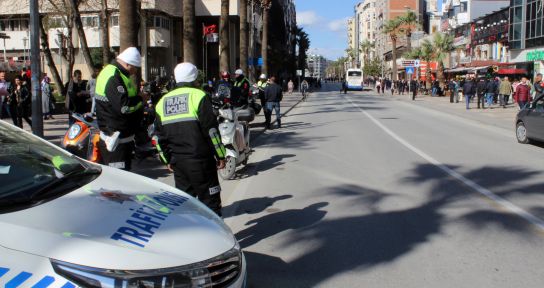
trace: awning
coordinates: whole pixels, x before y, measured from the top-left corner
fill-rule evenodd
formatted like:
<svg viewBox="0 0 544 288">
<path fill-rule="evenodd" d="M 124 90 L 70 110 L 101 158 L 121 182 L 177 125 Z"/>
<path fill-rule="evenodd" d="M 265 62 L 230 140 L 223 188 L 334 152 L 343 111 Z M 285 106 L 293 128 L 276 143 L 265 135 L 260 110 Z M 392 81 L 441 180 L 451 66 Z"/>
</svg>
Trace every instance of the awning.
<svg viewBox="0 0 544 288">
<path fill-rule="evenodd" d="M 528 74 L 528 71 L 525 69 L 507 68 L 501 68 L 503 69 L 499 69 L 497 73 L 503 75 L 523 74 Z"/>
</svg>

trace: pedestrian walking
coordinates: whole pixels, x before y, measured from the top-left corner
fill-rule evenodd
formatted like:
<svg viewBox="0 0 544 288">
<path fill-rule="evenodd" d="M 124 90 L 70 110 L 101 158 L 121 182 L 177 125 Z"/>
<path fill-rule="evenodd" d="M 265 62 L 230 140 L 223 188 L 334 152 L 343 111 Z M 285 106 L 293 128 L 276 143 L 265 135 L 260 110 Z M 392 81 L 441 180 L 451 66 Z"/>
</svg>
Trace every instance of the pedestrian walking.
<svg viewBox="0 0 544 288">
<path fill-rule="evenodd" d="M 414 79 L 413 78 L 410 82 L 409 86 L 412 94 L 412 99 L 414 102 L 417 94 L 417 81 Z"/>
<path fill-rule="evenodd" d="M 294 90 L 294 84 L 292 80 L 290 79 L 288 83 L 288 91 L 289 95 L 293 95 L 292 94 Z"/>
<path fill-rule="evenodd" d="M 93 74 L 92 72 L 91 78 L 87 83 L 87 90 L 92 101 L 90 113 L 93 115 L 97 114 L 96 113 L 96 101 L 95 96 L 96 84 L 96 80 L 100 71 L 100 67 L 94 67 Z"/>
<path fill-rule="evenodd" d="M 7 103 L 10 88 L 11 84 L 5 79 L 5 71 L 0 71 L 0 119 L 4 119 L 4 112 L 9 116 L 7 117 L 11 117 L 9 106 Z"/>
<path fill-rule="evenodd" d="M 509 96 L 511 95 L 512 91 L 512 85 L 510 82 L 508 77 L 504 77 L 499 86 L 499 98 L 500 104 L 504 109 L 508 103 Z"/>
<path fill-rule="evenodd" d="M 381 82 L 379 79 L 376 81 L 376 85 L 377 93 L 380 94 L 381 88 Z"/>
<path fill-rule="evenodd" d="M 30 93 L 24 83 L 21 76 L 16 76 L 13 85 L 11 85 L 11 89 L 8 101 L 12 118 L 14 125 L 20 128 L 23 128 L 23 119 L 27 122 L 29 126 L 32 126 L 32 122 L 29 117 L 30 113 L 31 97 Z"/>
<path fill-rule="evenodd" d="M 525 77 L 523 77 L 520 84 L 516 87 L 516 96 L 519 109 L 523 109 L 530 100 L 531 96 L 530 97 L 530 92 L 531 90 L 528 84 L 527 85 L 528 79 Z"/>
<path fill-rule="evenodd" d="M 99 74 L 97 78 L 95 94 L 97 121 L 100 132 L 100 139 L 98 146 L 101 155 L 105 165 L 126 170 L 131 170 L 131 165 L 132 153 L 134 149 L 134 136 L 141 127 L 141 123 L 143 115 L 143 103 L 147 102 L 147 94 L 142 94 L 139 96 L 137 87 L 130 78 L 131 75 L 135 75 L 141 65 L 141 56 L 138 50 L 134 47 L 129 47 L 120 54 L 113 63 L 106 66 Z"/>
<path fill-rule="evenodd" d="M 42 109 L 43 119 L 45 120 L 54 119 L 52 114 L 51 111 L 51 104 L 50 100 L 52 96 L 50 82 L 49 76 L 45 75 L 42 80 L 41 85 L 41 90 L 42 94 L 41 98 L 42 102 Z"/>
<path fill-rule="evenodd" d="M 476 85 L 472 78 L 470 76 L 465 82 L 463 85 L 463 92 L 465 100 L 466 106 L 466 110 L 469 110 L 470 108 L 470 102 L 476 91 Z"/>
<path fill-rule="evenodd" d="M 265 127 L 270 130 L 271 126 L 271 118 L 272 110 L 276 111 L 275 112 L 276 116 L 277 127 L 281 129 L 281 123 L 280 102 L 282 101 L 283 95 L 280 85 L 279 87 L 275 82 L 276 78 L 271 76 L 269 85 L 265 89 L 266 108 L 265 111 Z"/>
<path fill-rule="evenodd" d="M 204 91 L 198 89 L 198 72 L 197 67 L 190 63 L 180 63 L 174 69 L 176 88 L 161 98 L 156 107 L 157 116 L 155 123 L 158 141 L 158 150 L 161 161 L 167 165 L 168 170 L 174 173 L 175 186 L 199 200 L 218 215 L 222 217 L 221 188 L 216 169 L 223 169 L 225 165 L 226 150 L 221 141 L 217 119 L 214 113 L 211 101 Z"/>
<path fill-rule="evenodd" d="M 486 83 L 486 90 L 485 97 L 486 99 L 487 107 L 491 109 L 493 105 L 494 101 L 495 93 L 497 89 L 497 86 L 494 80 L 492 79 L 488 79 Z"/>
<path fill-rule="evenodd" d="M 453 78 L 448 81 L 448 92 L 450 96 L 450 103 L 454 103 L 455 93 L 456 88 L 456 83 L 454 79 Z"/>
<path fill-rule="evenodd" d="M 538 99 L 544 95 L 544 86 L 543 75 L 540 73 L 538 73 L 535 78 L 535 82 L 533 86 L 535 91 L 535 93 L 533 99 Z"/>
<path fill-rule="evenodd" d="M 485 99 L 485 95 L 487 90 L 487 84 L 484 78 L 480 78 L 476 85 L 477 101 L 477 108 L 480 109 L 485 109 L 484 103 Z"/>
</svg>

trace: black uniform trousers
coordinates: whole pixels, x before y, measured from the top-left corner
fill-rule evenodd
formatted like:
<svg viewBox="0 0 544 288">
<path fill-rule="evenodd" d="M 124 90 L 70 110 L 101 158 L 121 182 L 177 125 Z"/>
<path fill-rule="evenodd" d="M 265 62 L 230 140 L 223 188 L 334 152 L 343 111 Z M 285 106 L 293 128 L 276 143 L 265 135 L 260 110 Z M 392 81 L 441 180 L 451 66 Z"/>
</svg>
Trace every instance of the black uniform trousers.
<svg viewBox="0 0 544 288">
<path fill-rule="evenodd" d="M 213 157 L 201 159 L 195 158 L 184 158 L 173 156 L 170 163 L 174 171 L 175 187 L 198 199 L 201 202 L 216 213 L 217 215 L 222 216 L 221 209 L 221 189 L 217 173 L 217 165 L 216 161 Z"/>
<path fill-rule="evenodd" d="M 111 152 L 107 150 L 105 142 L 101 139 L 98 143 L 98 145 L 100 156 L 104 165 L 128 171 L 132 170 L 131 169 L 132 156 L 134 149 L 134 143 L 133 141 L 126 143 L 118 144 L 115 150 Z"/>
</svg>

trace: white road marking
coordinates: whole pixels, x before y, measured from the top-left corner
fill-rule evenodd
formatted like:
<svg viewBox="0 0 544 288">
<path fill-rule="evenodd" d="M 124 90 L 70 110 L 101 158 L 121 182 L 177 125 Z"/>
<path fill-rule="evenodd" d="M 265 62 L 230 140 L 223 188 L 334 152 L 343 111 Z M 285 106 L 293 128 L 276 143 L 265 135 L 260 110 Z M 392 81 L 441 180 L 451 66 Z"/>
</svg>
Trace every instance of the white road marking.
<svg viewBox="0 0 544 288">
<path fill-rule="evenodd" d="M 530 223 L 536 226 L 540 231 L 544 232 L 544 221 L 510 202 L 462 175 L 448 167 L 424 152 L 414 146 L 388 128 L 362 108 L 354 103 L 350 98 L 345 97 L 353 106 L 357 108 L 375 124 L 394 139 L 410 150 L 456 179 L 460 181 L 469 187 L 498 204 L 507 210 L 521 217 Z"/>
</svg>

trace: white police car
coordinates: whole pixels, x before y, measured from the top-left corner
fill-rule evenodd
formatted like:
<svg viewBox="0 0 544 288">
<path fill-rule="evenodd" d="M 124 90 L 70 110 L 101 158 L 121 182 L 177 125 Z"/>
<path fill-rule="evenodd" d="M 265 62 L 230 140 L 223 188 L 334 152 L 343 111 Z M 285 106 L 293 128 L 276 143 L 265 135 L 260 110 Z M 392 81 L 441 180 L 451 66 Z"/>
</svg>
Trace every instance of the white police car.
<svg viewBox="0 0 544 288">
<path fill-rule="evenodd" d="M 229 228 L 210 210 L 197 200 L 178 190 L 153 180 L 130 173 L 85 162 L 47 142 L 0 120 L 0 287 L 64 288 L 79 287 L 125 287 L 129 288 L 154 287 L 245 287 L 246 268 L 243 253 Z"/>
</svg>

